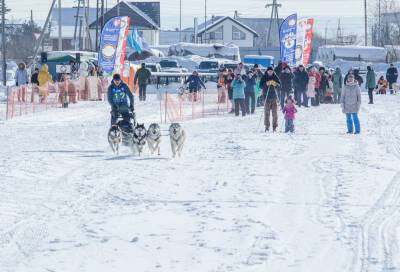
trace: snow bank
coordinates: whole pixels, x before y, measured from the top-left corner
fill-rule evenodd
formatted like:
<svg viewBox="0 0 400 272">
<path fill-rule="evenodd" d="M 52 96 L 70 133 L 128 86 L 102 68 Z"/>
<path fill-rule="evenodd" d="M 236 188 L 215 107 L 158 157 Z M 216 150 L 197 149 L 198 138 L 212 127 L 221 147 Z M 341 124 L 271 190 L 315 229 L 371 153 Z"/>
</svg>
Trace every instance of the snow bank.
<svg viewBox="0 0 400 272">
<path fill-rule="evenodd" d="M 387 54 L 388 53 L 386 48 L 380 47 L 353 46 L 334 46 L 329 45 L 325 46 L 318 47 L 317 59 L 324 63 L 329 64 L 333 62 L 338 59 L 341 59 L 351 61 L 381 62 L 386 62 Z"/>
<path fill-rule="evenodd" d="M 325 66 L 332 68 L 340 67 L 343 72 L 345 72 L 351 69 L 356 67 L 361 69 L 362 70 L 366 70 L 367 66 L 372 66 L 376 72 L 385 72 L 389 68 L 389 64 L 387 63 L 377 63 L 361 61 L 348 61 L 340 59 L 338 59 Z M 394 65 L 400 69 L 400 62 L 396 62 L 398 63 L 394 63 Z"/>
<path fill-rule="evenodd" d="M 211 58 L 211 57 L 228 59 L 233 60 L 240 60 L 240 51 L 238 46 L 233 44 L 205 44 L 183 43 L 178 43 L 170 46 L 168 54 L 170 56 L 181 56 L 196 55 Z"/>
</svg>

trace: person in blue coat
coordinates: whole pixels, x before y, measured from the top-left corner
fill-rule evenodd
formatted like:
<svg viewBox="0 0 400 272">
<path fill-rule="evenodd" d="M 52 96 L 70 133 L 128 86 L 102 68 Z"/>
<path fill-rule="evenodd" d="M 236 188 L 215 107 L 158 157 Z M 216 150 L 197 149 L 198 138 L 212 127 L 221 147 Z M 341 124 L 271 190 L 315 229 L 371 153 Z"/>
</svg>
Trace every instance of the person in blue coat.
<svg viewBox="0 0 400 272">
<path fill-rule="evenodd" d="M 236 117 L 237 116 L 239 116 L 239 111 L 240 109 L 242 113 L 242 117 L 246 115 L 245 99 L 245 92 L 246 84 L 241 75 L 239 74 L 238 73 L 232 83 L 233 91 L 234 109 Z"/>
<path fill-rule="evenodd" d="M 198 71 L 194 71 L 186 80 L 184 83 L 184 84 L 188 84 L 189 82 L 189 91 L 194 101 L 197 101 L 197 92 L 201 90 L 201 86 L 202 87 L 205 89 L 207 88 L 199 76 L 197 72 Z"/>
<path fill-rule="evenodd" d="M 119 115 L 121 115 L 124 120 L 125 121 L 129 122 L 131 116 L 130 113 L 132 113 L 134 119 L 134 98 L 128 86 L 124 82 L 123 83 L 119 74 L 114 74 L 113 79 L 108 89 L 107 98 L 108 96 L 108 101 L 111 107 L 111 125 L 115 125 L 117 121 Z"/>
<path fill-rule="evenodd" d="M 246 113 L 249 114 L 254 114 L 255 110 L 255 105 L 256 101 L 255 90 L 257 82 L 256 83 L 257 78 L 257 74 L 256 76 L 252 71 L 249 71 L 243 78 L 246 84 L 245 91 L 245 101 Z"/>
</svg>

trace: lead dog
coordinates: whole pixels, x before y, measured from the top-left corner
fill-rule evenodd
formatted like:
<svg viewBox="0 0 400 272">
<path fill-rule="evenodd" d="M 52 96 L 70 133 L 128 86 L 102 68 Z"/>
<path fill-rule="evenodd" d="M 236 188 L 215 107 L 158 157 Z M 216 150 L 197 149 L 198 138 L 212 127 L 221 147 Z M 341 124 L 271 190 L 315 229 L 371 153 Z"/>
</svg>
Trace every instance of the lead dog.
<svg viewBox="0 0 400 272">
<path fill-rule="evenodd" d="M 152 156 L 157 150 L 157 154 L 160 155 L 160 151 L 161 135 L 161 129 L 159 125 L 155 123 L 154 123 L 150 125 L 147 131 L 147 141 L 150 153 Z"/>
<path fill-rule="evenodd" d="M 122 132 L 120 128 L 118 126 L 114 125 L 109 129 L 108 136 L 108 141 L 112 150 L 113 150 L 114 154 L 119 154 L 119 146 L 121 145 L 122 141 Z"/>
<path fill-rule="evenodd" d="M 147 132 L 145 127 L 144 124 L 137 124 L 134 129 L 132 141 L 133 141 L 132 150 L 135 154 L 136 153 L 140 156 L 146 143 Z"/>
<path fill-rule="evenodd" d="M 177 154 L 180 158 L 184 143 L 186 139 L 186 134 L 179 123 L 172 123 L 170 126 L 169 130 L 170 138 L 172 153 L 174 158 L 175 158 Z"/>
</svg>

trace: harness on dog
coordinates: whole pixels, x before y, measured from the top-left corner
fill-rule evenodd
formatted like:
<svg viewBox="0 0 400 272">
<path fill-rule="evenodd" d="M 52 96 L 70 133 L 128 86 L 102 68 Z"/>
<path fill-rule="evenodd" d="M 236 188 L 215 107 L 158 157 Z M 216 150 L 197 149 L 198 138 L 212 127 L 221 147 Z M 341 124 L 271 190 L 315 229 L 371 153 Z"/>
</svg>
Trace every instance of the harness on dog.
<svg viewBox="0 0 400 272">
<path fill-rule="evenodd" d="M 145 141 L 146 139 L 146 135 L 142 136 L 140 136 L 135 133 L 134 134 L 133 140 L 135 144 L 136 143 L 140 145 L 145 145 L 146 141 Z"/>
</svg>

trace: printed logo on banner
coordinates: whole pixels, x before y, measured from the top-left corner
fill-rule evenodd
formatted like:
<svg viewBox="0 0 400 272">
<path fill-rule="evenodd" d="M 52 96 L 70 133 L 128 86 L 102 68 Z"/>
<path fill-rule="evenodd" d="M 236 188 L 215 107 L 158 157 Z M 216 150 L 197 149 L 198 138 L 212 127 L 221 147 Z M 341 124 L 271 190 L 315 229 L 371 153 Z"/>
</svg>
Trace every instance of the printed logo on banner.
<svg viewBox="0 0 400 272">
<path fill-rule="evenodd" d="M 98 63 L 102 68 L 105 74 L 111 75 L 114 72 L 120 72 L 121 64 L 124 61 L 125 55 L 126 42 L 127 32 L 129 29 L 130 18 L 126 16 L 115 17 L 109 20 L 105 25 L 102 31 L 101 36 L 99 58 Z"/>
<path fill-rule="evenodd" d="M 102 50 L 102 54 L 104 59 L 110 59 L 114 57 L 116 51 L 116 47 L 115 46 L 111 44 L 107 44 L 106 46 L 105 44 Z"/>
<path fill-rule="evenodd" d="M 296 63 L 295 57 L 296 45 L 297 23 L 297 14 L 292 14 L 283 21 L 280 28 L 280 34 L 279 32 L 280 38 L 281 60 L 288 63 L 290 65 L 295 65 Z"/>
</svg>

